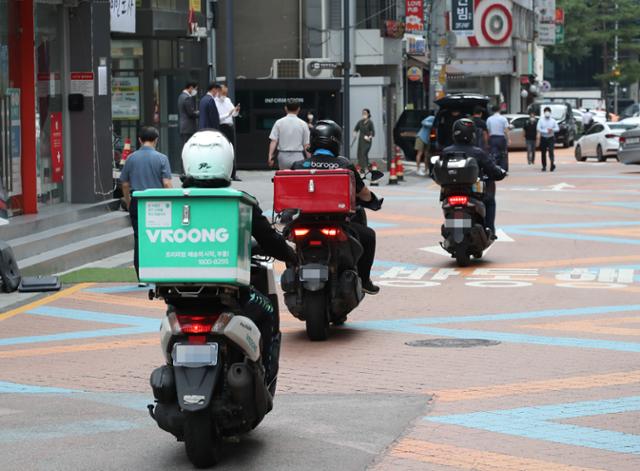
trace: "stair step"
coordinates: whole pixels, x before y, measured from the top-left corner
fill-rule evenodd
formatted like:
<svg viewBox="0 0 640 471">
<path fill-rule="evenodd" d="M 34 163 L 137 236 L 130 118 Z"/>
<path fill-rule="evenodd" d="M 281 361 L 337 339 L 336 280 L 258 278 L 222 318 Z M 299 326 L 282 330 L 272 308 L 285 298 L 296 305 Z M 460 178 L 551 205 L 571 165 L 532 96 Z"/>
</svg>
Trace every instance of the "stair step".
<svg viewBox="0 0 640 471">
<path fill-rule="evenodd" d="M 125 228 L 58 247 L 18 261 L 22 275 L 30 276 L 37 275 L 48 275 L 62 272 L 98 260 L 131 250 L 133 246 L 133 233 L 131 227 Z"/>
<path fill-rule="evenodd" d="M 130 227 L 130 219 L 127 212 L 117 211 L 90 218 L 39 232 L 33 233 L 8 241 L 13 250 L 15 256 L 18 261 L 31 257 L 54 248 L 70 244 Z"/>
<path fill-rule="evenodd" d="M 84 205 L 73 204 L 59 205 L 44 208 L 37 214 L 20 216 L 10 219 L 9 224 L 0 227 L 0 240 L 6 241 L 19 238 L 29 234 L 40 232 L 105 214 L 118 209 L 119 200 L 113 199 L 97 203 Z"/>
</svg>

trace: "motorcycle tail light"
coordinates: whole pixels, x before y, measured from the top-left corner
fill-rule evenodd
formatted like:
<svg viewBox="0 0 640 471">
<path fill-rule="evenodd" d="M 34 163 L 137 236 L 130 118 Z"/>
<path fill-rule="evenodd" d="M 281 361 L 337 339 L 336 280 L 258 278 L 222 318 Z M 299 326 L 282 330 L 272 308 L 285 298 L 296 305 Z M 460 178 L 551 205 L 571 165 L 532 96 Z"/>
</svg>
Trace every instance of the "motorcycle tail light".
<svg viewBox="0 0 640 471">
<path fill-rule="evenodd" d="M 454 206 L 466 206 L 468 203 L 469 197 L 460 195 L 461 196 L 450 196 L 448 197 L 448 201 L 449 205 Z"/>
<path fill-rule="evenodd" d="M 341 234 L 341 230 L 339 228 L 335 227 L 328 227 L 326 228 L 322 228 L 320 232 L 324 235 L 328 237 L 336 237 L 340 235 Z"/>
<path fill-rule="evenodd" d="M 312 240 L 310 241 L 309 242 L 309 246 L 316 247 L 322 246 L 322 241 L 320 240 Z"/>
<path fill-rule="evenodd" d="M 176 317 L 182 333 L 187 334 L 203 334 L 211 332 L 213 327 L 219 316 L 217 315 L 212 316 L 196 315 L 198 316 L 190 315 L 184 315 L 178 314 Z"/>
<path fill-rule="evenodd" d="M 300 238 L 304 237 L 309 234 L 310 230 L 311 229 L 305 228 L 295 228 L 293 231 L 293 233 L 296 238 Z"/>
</svg>

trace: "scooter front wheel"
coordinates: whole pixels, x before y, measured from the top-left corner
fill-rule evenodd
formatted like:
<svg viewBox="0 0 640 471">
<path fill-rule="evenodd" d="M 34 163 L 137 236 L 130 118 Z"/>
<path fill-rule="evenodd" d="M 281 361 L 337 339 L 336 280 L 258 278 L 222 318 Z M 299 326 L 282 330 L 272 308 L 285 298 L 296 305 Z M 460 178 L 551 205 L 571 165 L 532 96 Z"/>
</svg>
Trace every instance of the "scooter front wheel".
<svg viewBox="0 0 640 471">
<path fill-rule="evenodd" d="M 213 466 L 219 461 L 220 449 L 220 437 L 216 432 L 208 410 L 186 413 L 184 425 L 184 440 L 187 457 L 196 468 L 207 468 Z"/>
<path fill-rule="evenodd" d="M 308 338 L 313 341 L 323 341 L 327 339 L 329 335 L 329 322 L 327 312 L 326 297 L 323 290 L 318 292 L 306 292 L 304 296 L 304 313 L 306 325 L 306 330 Z"/>
</svg>

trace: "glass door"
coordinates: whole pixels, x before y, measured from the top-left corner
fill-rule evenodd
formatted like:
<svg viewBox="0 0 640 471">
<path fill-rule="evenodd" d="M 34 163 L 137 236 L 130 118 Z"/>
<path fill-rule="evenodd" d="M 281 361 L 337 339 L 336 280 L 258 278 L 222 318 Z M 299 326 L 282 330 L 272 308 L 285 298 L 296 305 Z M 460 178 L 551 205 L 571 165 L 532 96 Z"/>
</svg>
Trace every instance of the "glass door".
<svg viewBox="0 0 640 471">
<path fill-rule="evenodd" d="M 51 2 L 45 3 L 37 2 L 35 6 L 35 49 L 37 92 L 36 132 L 38 177 L 37 186 L 38 201 L 42 204 L 57 203 L 63 201 L 64 151 L 62 146 L 63 136 L 63 104 L 61 84 L 63 40 L 61 15 L 63 10 L 62 6 Z"/>
</svg>

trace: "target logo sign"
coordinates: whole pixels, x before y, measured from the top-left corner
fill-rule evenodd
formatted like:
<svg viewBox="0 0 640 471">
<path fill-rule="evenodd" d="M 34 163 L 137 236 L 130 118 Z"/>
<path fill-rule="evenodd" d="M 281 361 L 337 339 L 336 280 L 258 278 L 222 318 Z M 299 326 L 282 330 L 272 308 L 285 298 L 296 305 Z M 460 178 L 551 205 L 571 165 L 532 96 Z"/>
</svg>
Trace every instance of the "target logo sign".
<svg viewBox="0 0 640 471">
<path fill-rule="evenodd" d="M 474 35 L 467 38 L 467 41 L 458 41 L 464 43 L 468 43 L 468 47 L 510 47 L 513 28 L 513 18 L 511 12 L 513 4 L 511 0 L 475 0 L 474 27 Z"/>
</svg>

